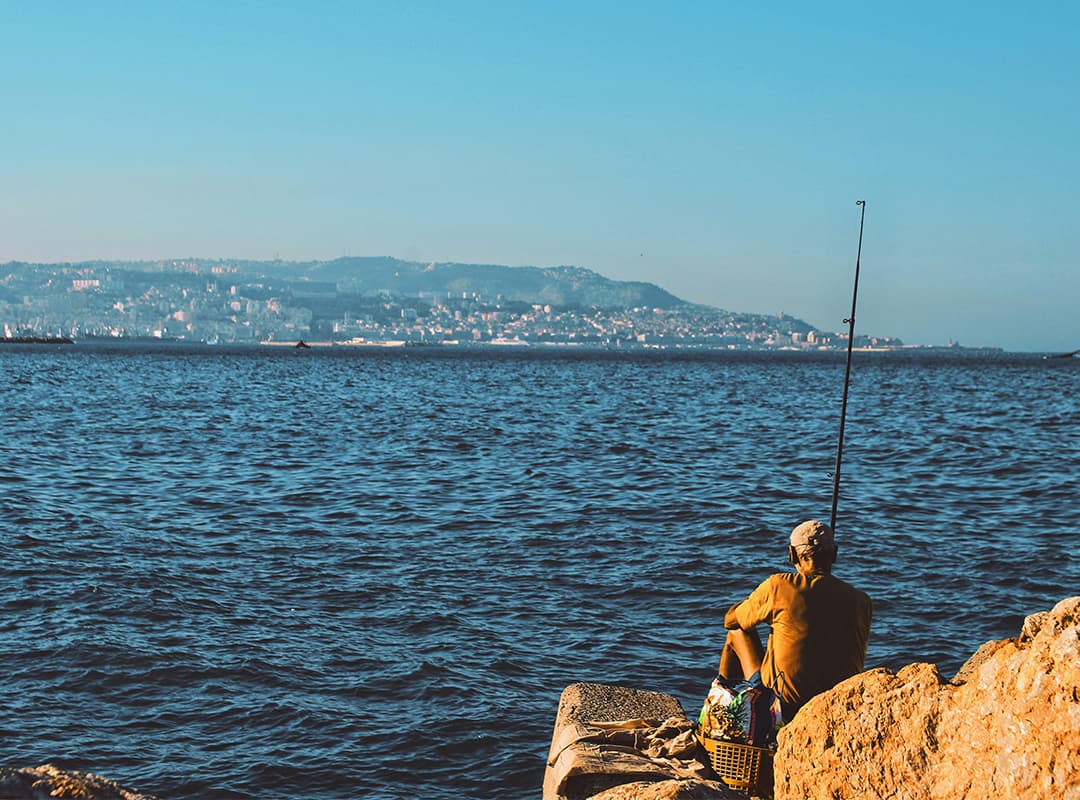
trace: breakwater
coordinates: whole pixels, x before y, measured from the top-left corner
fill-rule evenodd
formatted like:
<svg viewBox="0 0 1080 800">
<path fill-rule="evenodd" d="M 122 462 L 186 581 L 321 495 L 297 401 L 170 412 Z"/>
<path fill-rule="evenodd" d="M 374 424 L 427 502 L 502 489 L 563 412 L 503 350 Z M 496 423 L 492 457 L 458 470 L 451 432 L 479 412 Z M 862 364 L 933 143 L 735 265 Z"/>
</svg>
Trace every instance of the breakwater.
<svg viewBox="0 0 1080 800">
<path fill-rule="evenodd" d="M 933 663 L 914 663 L 896 672 L 882 668 L 871 669 L 812 699 L 780 732 L 776 754 L 726 753 L 713 764 L 704 748 L 695 747 L 692 726 L 674 697 L 627 688 L 578 683 L 566 688 L 560 700 L 544 783 L 543 800 L 724 800 L 746 796 L 794 800 L 843 797 L 853 800 L 914 800 L 1019 797 L 1035 800 L 1071 800 L 1080 796 L 1080 697 L 1080 597 L 1072 597 L 1027 618 L 1015 638 L 985 643 L 949 681 Z"/>
</svg>

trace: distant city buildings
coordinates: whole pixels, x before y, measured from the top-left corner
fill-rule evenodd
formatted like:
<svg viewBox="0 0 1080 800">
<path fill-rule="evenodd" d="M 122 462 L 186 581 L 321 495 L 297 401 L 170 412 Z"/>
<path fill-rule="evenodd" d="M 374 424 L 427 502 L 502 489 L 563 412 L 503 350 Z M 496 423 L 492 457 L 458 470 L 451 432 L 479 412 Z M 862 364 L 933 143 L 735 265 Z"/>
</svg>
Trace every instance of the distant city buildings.
<svg viewBox="0 0 1080 800">
<path fill-rule="evenodd" d="M 841 349 L 847 346 L 846 334 L 822 332 L 789 315 L 740 314 L 702 306 L 609 308 L 554 305 L 465 292 L 399 294 L 385 290 L 361 292 L 340 291 L 337 284 L 255 274 L 234 264 L 173 261 L 150 264 L 33 265 L 9 264 L 0 266 L 0 322 L 6 336 L 143 337 L 219 343 L 252 343 L 296 340 L 365 343 L 564 345 L 597 345 L 610 347 L 814 350 Z M 893 348 L 903 346 L 896 338 L 857 336 L 857 347 Z"/>
</svg>

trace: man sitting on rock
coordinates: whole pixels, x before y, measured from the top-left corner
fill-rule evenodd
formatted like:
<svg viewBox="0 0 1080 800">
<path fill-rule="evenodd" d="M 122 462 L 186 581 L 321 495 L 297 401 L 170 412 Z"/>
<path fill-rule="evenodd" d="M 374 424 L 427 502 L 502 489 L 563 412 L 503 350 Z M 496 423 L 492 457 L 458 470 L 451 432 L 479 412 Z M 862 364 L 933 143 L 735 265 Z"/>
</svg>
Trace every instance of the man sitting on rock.
<svg viewBox="0 0 1080 800">
<path fill-rule="evenodd" d="M 830 526 L 812 519 L 797 526 L 790 535 L 789 558 L 797 572 L 773 574 L 756 588 L 747 599 L 730 607 L 723 621 L 728 632 L 719 665 L 720 677 L 730 683 L 742 680 L 763 684 L 777 694 L 785 723 L 810 699 L 863 669 L 872 614 L 871 599 L 864 593 L 830 574 L 838 552 Z M 771 627 L 771 634 L 764 652 L 755 626 L 763 622 Z"/>
</svg>

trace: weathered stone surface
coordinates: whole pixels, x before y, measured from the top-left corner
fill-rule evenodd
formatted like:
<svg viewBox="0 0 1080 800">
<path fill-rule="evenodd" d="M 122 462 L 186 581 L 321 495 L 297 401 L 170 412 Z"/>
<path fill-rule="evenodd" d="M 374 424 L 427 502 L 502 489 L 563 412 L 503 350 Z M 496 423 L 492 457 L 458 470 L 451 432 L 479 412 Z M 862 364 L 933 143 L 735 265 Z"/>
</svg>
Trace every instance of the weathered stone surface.
<svg viewBox="0 0 1080 800">
<path fill-rule="evenodd" d="M 596 720 L 601 721 L 615 721 L 636 718 L 662 720 L 675 716 L 685 716 L 680 702 L 673 695 L 604 684 L 586 683 L 575 683 L 565 689 L 560 698 L 557 722 L 568 723 L 578 723 Z"/>
<path fill-rule="evenodd" d="M 0 767 L 0 797 L 4 800 L 109 800 L 159 800 L 151 796 L 122 788 L 114 782 L 89 773 L 68 772 L 48 764 L 33 768 L 12 768 Z"/>
<path fill-rule="evenodd" d="M 709 769 L 697 759 L 698 747 L 693 737 L 692 726 L 677 699 L 670 695 L 601 684 L 577 683 L 566 687 L 561 696 L 544 782 L 544 800 L 640 800 L 674 798 L 707 800 L 745 797 L 710 779 Z"/>
<path fill-rule="evenodd" d="M 592 796 L 591 800 L 730 800 L 733 796 L 745 800 L 745 796 L 732 793 L 726 786 L 719 782 L 688 780 L 668 780 L 654 783 L 648 782 L 637 782 L 621 785 Z"/>
<path fill-rule="evenodd" d="M 853 677 L 810 701 L 780 733 L 775 763 L 776 800 L 894 798 L 901 800 L 976 800 L 1018 798 L 1025 800 L 1080 800 L 1080 596 L 1061 601 L 1053 610 L 1027 618 L 1021 636 L 982 647 L 949 683 L 933 664 L 912 664 L 895 673 L 879 668 Z"/>
</svg>

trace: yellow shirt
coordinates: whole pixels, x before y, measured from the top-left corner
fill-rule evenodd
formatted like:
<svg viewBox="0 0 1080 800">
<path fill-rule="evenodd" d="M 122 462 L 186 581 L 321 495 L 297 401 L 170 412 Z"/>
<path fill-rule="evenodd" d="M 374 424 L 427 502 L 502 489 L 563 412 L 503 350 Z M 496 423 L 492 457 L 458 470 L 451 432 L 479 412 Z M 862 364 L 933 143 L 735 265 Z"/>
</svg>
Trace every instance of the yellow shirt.
<svg viewBox="0 0 1080 800">
<path fill-rule="evenodd" d="M 769 624 L 771 631 L 761 669 L 762 682 L 772 689 L 791 710 L 785 714 L 786 718 L 811 698 L 862 670 L 865 659 L 872 613 L 872 602 L 865 593 L 830 575 L 791 573 L 773 574 L 755 589 L 748 598 L 728 612 L 726 622 L 737 622 L 739 628 L 748 629 L 760 623 Z"/>
</svg>

